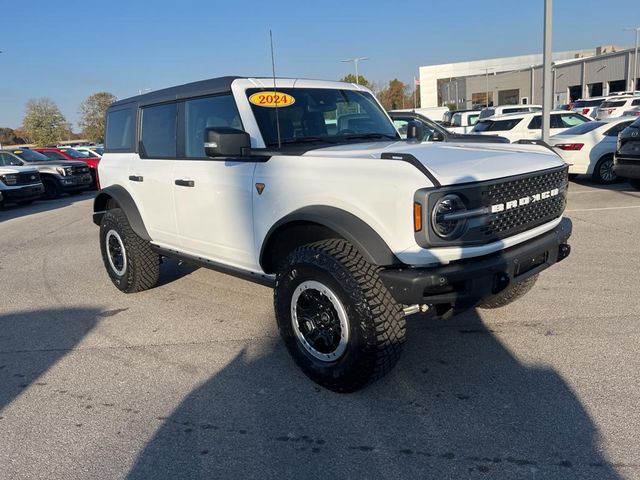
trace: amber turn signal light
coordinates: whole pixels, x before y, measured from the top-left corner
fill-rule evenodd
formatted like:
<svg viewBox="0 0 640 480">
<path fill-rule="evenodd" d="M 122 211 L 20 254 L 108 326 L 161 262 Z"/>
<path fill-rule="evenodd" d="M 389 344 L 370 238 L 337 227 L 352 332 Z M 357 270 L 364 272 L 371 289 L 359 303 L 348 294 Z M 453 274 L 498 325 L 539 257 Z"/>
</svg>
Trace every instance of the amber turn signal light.
<svg viewBox="0 0 640 480">
<path fill-rule="evenodd" d="M 422 206 L 420 203 L 416 202 L 415 201 L 413 210 L 414 222 L 414 232 L 418 232 L 422 230 Z"/>
</svg>

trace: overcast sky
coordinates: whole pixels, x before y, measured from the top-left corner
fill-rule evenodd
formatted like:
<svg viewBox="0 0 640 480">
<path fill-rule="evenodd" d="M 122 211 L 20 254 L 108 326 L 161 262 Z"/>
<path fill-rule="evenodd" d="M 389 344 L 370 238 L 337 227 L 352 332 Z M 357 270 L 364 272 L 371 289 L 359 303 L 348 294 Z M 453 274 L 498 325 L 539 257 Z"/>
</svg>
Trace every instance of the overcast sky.
<svg viewBox="0 0 640 480">
<path fill-rule="evenodd" d="M 206 78 L 227 75 L 271 76 L 268 29 L 274 32 L 277 75 L 335 80 L 353 71 L 353 66 L 339 61 L 351 57 L 367 56 L 371 59 L 360 64 L 360 73 L 372 81 L 384 83 L 395 77 L 410 83 L 420 65 L 426 65 L 542 52 L 543 0 L 476 0 L 395 2 L 391 1 L 251 1 L 235 2 L 211 0 L 155 1 L 114 0 L 96 1 L 26 1 L 12 3 L 10 17 L 4 16 L 0 35 L 0 128 L 21 126 L 26 101 L 31 98 L 48 97 L 58 104 L 67 119 L 75 124 L 79 103 L 91 93 L 109 91 L 122 98 L 137 94 L 140 89 L 156 89 Z M 623 31 L 624 27 L 640 26 L 639 0 L 617 0 L 612 4 L 597 0 L 556 0 L 554 11 L 554 51 L 592 48 L 602 44 L 633 45 L 633 33 Z"/>
</svg>

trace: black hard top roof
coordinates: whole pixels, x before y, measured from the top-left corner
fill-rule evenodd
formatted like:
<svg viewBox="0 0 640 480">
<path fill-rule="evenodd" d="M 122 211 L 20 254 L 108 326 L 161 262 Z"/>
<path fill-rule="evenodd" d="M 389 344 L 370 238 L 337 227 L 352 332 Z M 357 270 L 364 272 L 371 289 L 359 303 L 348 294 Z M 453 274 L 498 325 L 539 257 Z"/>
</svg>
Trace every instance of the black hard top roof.
<svg viewBox="0 0 640 480">
<path fill-rule="evenodd" d="M 109 108 L 135 103 L 139 105 L 146 105 L 167 102 L 175 100 L 197 96 L 213 95 L 223 93 L 231 92 L 231 83 L 238 78 L 247 78 L 236 76 L 227 76 L 204 80 L 158 90 L 117 101 L 111 104 Z"/>
</svg>

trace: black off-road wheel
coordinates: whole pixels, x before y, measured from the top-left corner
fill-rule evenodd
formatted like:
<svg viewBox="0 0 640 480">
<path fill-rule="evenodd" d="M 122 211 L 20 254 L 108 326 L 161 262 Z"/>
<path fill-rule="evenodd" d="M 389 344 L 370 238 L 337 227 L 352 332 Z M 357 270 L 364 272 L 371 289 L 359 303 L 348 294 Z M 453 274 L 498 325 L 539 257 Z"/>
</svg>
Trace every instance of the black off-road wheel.
<svg viewBox="0 0 640 480">
<path fill-rule="evenodd" d="M 629 184 L 635 189 L 638 190 L 640 190 L 640 179 L 627 179 Z"/>
<path fill-rule="evenodd" d="M 325 388 L 338 392 L 353 392 L 380 378 L 392 369 L 399 359 L 405 340 L 406 326 L 402 308 L 393 299 L 379 277 L 379 267 L 369 264 L 351 244 L 343 240 L 331 239 L 302 246 L 291 253 L 279 268 L 274 295 L 274 305 L 279 330 L 287 348 L 297 364 L 308 377 Z"/>
<path fill-rule="evenodd" d="M 124 212 L 119 208 L 109 210 L 104 214 L 100 228 L 100 244 L 103 261 L 106 269 L 111 280 L 118 289 L 126 293 L 139 292 L 153 287 L 158 283 L 160 266 L 160 256 L 152 250 L 150 243 L 137 235 L 131 227 Z"/>
<path fill-rule="evenodd" d="M 592 180 L 596 183 L 604 185 L 612 184 L 618 181 L 618 177 L 613 169 L 614 160 L 613 155 L 606 155 L 599 159 L 594 168 L 592 176 Z"/>
<path fill-rule="evenodd" d="M 538 273 L 520 282 L 511 285 L 502 291 L 482 301 L 478 306 L 479 308 L 490 309 L 500 308 L 512 303 L 527 294 L 534 286 L 538 278 Z"/>
</svg>

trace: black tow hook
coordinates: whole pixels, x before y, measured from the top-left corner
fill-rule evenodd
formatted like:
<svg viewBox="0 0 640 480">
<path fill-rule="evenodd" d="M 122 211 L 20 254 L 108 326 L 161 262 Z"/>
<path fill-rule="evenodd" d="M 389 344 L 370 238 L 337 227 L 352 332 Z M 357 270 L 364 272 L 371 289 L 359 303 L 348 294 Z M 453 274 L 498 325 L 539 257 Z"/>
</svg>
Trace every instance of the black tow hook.
<svg viewBox="0 0 640 480">
<path fill-rule="evenodd" d="M 559 262 L 568 257 L 571 251 L 571 246 L 568 244 L 561 244 L 559 245 L 558 256 L 557 261 Z"/>
</svg>

